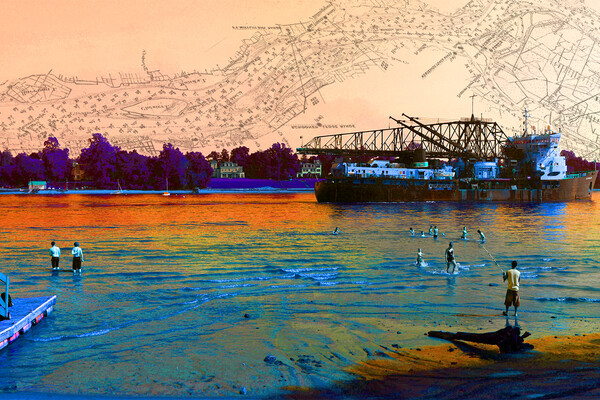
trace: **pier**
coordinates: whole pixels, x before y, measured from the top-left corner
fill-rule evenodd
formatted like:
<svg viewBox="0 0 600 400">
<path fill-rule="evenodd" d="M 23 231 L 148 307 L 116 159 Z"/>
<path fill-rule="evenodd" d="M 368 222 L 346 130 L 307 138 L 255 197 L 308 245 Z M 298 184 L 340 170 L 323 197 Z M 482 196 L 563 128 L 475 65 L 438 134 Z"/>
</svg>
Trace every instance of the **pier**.
<svg viewBox="0 0 600 400">
<path fill-rule="evenodd" d="M 20 298 L 13 298 L 13 305 L 10 309 L 10 319 L 0 321 L 0 349 L 4 348 L 17 339 L 53 311 L 54 306 L 56 302 L 56 296 L 48 297 Z"/>
</svg>

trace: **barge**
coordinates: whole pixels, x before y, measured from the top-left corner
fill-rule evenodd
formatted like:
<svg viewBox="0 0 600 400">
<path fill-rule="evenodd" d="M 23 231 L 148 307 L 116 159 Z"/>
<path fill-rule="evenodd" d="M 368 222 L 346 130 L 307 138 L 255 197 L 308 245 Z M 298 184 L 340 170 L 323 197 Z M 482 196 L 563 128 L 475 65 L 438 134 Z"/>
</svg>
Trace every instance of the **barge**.
<svg viewBox="0 0 600 400">
<path fill-rule="evenodd" d="M 318 202 L 348 203 L 365 202 L 455 201 L 503 202 L 558 202 L 591 199 L 598 171 L 568 173 L 565 157 L 560 155 L 559 148 L 561 133 L 553 131 L 549 125 L 539 134 L 534 126 L 529 133 L 526 119 L 524 135 L 505 139 L 503 143 L 502 156 L 491 159 L 474 159 L 467 154 L 462 158 L 459 154 L 444 160 L 431 158 L 427 159 L 424 149 L 413 150 L 414 155 L 408 165 L 405 159 L 372 160 L 364 163 L 340 162 L 332 166 L 332 172 L 326 179 L 315 184 L 315 195 Z M 421 126 L 428 127 L 411 118 Z M 476 121 L 472 116 L 470 123 Z M 415 129 L 402 124 L 414 131 Z"/>
</svg>

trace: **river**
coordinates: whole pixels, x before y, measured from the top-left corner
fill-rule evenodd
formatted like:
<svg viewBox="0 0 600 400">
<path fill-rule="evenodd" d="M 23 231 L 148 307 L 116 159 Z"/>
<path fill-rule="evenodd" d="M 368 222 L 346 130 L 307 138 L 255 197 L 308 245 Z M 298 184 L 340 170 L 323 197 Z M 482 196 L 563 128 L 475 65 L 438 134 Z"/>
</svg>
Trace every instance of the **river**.
<svg viewBox="0 0 600 400">
<path fill-rule="evenodd" d="M 2 271 L 10 276 L 13 298 L 57 295 L 55 312 L 0 353 L 0 391 L 127 396 L 236 396 L 242 391 L 255 396 L 273 396 L 289 386 L 317 387 L 348 379 L 347 368 L 366 359 L 381 356 L 382 347 L 410 348 L 441 343 L 424 335 L 428 330 L 487 331 L 503 328 L 507 320 L 501 316 L 505 287 L 500 273 L 515 259 L 521 272 L 521 304 L 518 321 L 508 318 L 536 336 L 598 332 L 600 323 L 600 224 L 600 193 L 595 192 L 596 201 L 543 204 L 406 203 L 337 205 L 317 203 L 312 193 L 252 193 L 163 196 L 156 194 L 104 196 L 82 195 L 0 195 Z M 62 250 L 61 268 L 70 268 L 70 251 L 74 241 L 80 242 L 85 258 L 82 276 L 51 272 L 48 250 L 53 239 Z M 452 240 L 460 267 L 455 275 L 445 273 L 444 250 Z M 438 239 L 409 236 L 409 228 L 426 231 L 435 224 L 441 233 Z M 415 266 L 417 248 L 423 249 L 426 267 Z M 459 240 L 463 226 L 473 235 L 469 240 Z M 486 233 L 486 244 L 477 241 L 477 228 Z M 331 235 L 336 226 L 342 233 Z"/>
</svg>

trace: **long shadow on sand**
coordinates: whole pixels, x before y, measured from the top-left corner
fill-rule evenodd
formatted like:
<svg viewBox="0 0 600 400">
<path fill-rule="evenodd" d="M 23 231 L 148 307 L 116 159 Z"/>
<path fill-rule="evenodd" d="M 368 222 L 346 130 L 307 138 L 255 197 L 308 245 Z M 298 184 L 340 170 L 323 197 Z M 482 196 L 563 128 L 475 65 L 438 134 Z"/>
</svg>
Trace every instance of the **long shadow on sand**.
<svg viewBox="0 0 600 400">
<path fill-rule="evenodd" d="M 318 389 L 293 388 L 281 398 L 296 399 L 489 399 L 529 398 L 540 399 L 600 399 L 600 335 L 586 337 L 545 338 L 535 341 L 536 350 L 515 354 L 502 354 L 492 347 L 483 348 L 454 340 L 451 345 L 435 346 L 417 351 L 391 352 L 392 361 L 370 360 L 350 369 L 357 378 Z M 440 368 L 430 368 L 437 364 Z M 447 362 L 449 358 L 456 360 Z"/>
</svg>

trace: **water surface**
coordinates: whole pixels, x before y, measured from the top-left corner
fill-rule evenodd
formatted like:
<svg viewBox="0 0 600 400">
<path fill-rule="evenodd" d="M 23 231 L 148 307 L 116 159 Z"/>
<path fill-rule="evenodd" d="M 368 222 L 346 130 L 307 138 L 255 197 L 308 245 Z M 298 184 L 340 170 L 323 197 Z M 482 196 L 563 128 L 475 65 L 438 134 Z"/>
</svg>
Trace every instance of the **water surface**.
<svg viewBox="0 0 600 400">
<path fill-rule="evenodd" d="M 381 357 L 382 347 L 414 347 L 441 343 L 423 335 L 430 330 L 471 331 L 500 329 L 505 326 L 501 272 L 516 258 L 523 276 L 518 324 L 536 336 L 598 332 L 600 312 L 599 228 L 600 202 L 583 202 L 521 205 L 497 204 L 417 203 L 341 205 L 317 204 L 312 193 L 284 194 L 209 194 L 164 197 L 156 194 L 115 196 L 0 196 L 2 272 L 10 275 L 14 298 L 58 295 L 54 313 L 0 353 L 0 390 L 119 395 L 234 396 L 245 386 L 249 395 L 271 395 L 288 385 L 321 386 L 348 377 L 344 369 L 370 357 Z M 70 250 L 74 241 L 80 242 L 86 260 L 82 276 L 51 273 L 48 249 L 53 239 L 62 249 L 61 267 L 70 268 Z M 456 275 L 445 274 L 444 249 L 453 240 L 460 269 Z M 443 237 L 410 237 L 407 229 L 426 230 L 436 224 Z M 458 240 L 464 225 L 474 237 L 478 228 L 488 237 L 485 246 L 475 240 Z M 414 265 L 419 246 L 425 254 L 426 267 Z M 330 235 L 337 226 L 342 234 Z"/>
</svg>

